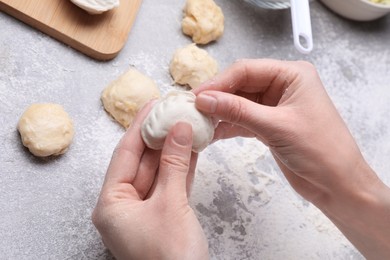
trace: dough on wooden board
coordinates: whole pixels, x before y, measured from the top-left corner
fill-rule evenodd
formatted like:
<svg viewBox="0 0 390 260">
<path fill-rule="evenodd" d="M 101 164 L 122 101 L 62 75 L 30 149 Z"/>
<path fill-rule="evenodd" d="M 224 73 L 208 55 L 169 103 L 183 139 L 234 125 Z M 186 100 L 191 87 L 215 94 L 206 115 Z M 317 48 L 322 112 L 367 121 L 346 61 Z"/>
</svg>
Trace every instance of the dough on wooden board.
<svg viewBox="0 0 390 260">
<path fill-rule="evenodd" d="M 33 104 L 24 112 L 19 121 L 17 128 L 20 133 L 23 144 L 25 146 L 29 149 L 31 153 L 39 157 L 44 157 L 52 155 L 59 155 L 66 152 L 73 138 L 74 134 L 73 124 L 71 119 L 67 113 L 64 110 L 61 105 L 50 103 L 44 103 L 42 104 Z"/>
<path fill-rule="evenodd" d="M 196 96 L 191 92 L 187 91 L 171 91 L 164 97 L 157 102 L 145 119 L 141 128 L 141 134 L 144 141 L 149 148 L 157 150 L 162 149 L 164 142 L 169 130 L 178 122 L 186 122 L 192 124 L 193 140 L 193 145 L 192 150 L 195 152 L 201 152 L 212 141 L 214 134 L 214 124 L 211 118 L 198 111 L 195 106 L 195 100 Z"/>
<path fill-rule="evenodd" d="M 91 14 L 99 14 L 107 11 L 119 6 L 121 1 L 117 0 L 69 0 L 73 3 L 86 11 Z"/>
<path fill-rule="evenodd" d="M 218 70 L 218 65 L 217 61 L 213 58 L 204 50 L 199 48 L 195 44 L 191 44 L 183 48 L 176 50 L 170 63 L 170 71 L 171 75 L 175 82 L 181 85 L 188 85 L 192 88 L 196 88 L 201 84 L 212 77 L 217 74 Z"/>
<path fill-rule="evenodd" d="M 182 29 L 183 33 L 190 36 L 195 43 L 202 44 L 206 44 L 210 42 L 218 39 L 223 34 L 224 28 L 224 16 L 220 7 L 212 0 L 187 0 L 186 4 L 184 8 L 184 17 L 182 21 Z"/>
<path fill-rule="evenodd" d="M 102 91 L 101 99 L 105 109 L 110 115 L 124 127 L 128 128 L 131 124 L 135 116 L 138 112 L 149 100 L 160 97 L 160 92 L 153 80 L 134 69 L 130 69 L 114 81 Z"/>
</svg>

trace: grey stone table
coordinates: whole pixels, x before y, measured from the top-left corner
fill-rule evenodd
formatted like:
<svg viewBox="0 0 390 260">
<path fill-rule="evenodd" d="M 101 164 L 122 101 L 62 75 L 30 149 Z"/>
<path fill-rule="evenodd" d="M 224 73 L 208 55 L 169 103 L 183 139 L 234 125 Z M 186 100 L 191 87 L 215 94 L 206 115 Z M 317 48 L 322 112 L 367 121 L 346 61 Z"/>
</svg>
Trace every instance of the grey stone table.
<svg viewBox="0 0 390 260">
<path fill-rule="evenodd" d="M 155 79 L 164 94 L 174 87 L 168 72 L 168 64 L 175 49 L 191 42 L 180 33 L 183 0 L 145 0 L 126 45 L 117 58 L 108 62 L 97 62 L 1 12 L 0 15 L 0 259 L 111 259 L 90 219 L 113 149 L 125 131 L 104 112 L 99 99 L 101 92 L 108 83 L 132 66 Z M 311 4 L 314 50 L 310 55 L 299 54 L 293 47 L 289 10 L 279 11 L 257 10 L 237 0 L 216 0 L 226 15 L 226 32 L 217 43 L 205 47 L 219 62 L 222 70 L 239 58 L 272 58 L 293 60 L 304 59 L 315 64 L 330 95 L 351 130 L 368 161 L 386 183 L 390 183 L 388 172 L 390 168 L 390 90 L 390 17 L 367 23 L 352 22 L 339 17 L 314 0 Z M 266 148 L 255 140 L 238 138 L 212 144 L 200 155 L 191 202 L 209 239 L 211 258 L 216 259 L 361 259 L 360 254 L 316 208 L 302 200 L 289 186 Z M 41 160 L 34 157 L 22 146 L 16 126 L 19 117 L 28 105 L 38 102 L 53 102 L 62 104 L 74 120 L 76 135 L 69 151 L 61 157 Z"/>
</svg>

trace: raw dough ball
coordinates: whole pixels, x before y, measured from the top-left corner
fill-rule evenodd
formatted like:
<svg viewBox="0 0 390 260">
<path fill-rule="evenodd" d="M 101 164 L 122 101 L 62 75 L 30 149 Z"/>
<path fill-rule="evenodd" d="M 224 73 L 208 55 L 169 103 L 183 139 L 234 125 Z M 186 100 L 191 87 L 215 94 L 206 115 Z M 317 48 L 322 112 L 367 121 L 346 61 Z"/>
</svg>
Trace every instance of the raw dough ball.
<svg viewBox="0 0 390 260">
<path fill-rule="evenodd" d="M 211 78 L 218 73 L 218 65 L 217 61 L 210 56 L 206 51 L 199 48 L 194 44 L 191 44 L 187 46 L 176 51 L 170 64 L 170 72 L 175 82 L 179 84 L 184 85 L 188 84 L 191 88 L 195 88 L 207 80 Z"/>
<path fill-rule="evenodd" d="M 138 112 L 149 100 L 160 97 L 160 93 L 154 81 L 134 69 L 131 69 L 111 83 L 103 92 L 101 97 L 105 110 L 117 121 L 124 127 L 128 128 L 131 124 L 135 116 Z"/>
<path fill-rule="evenodd" d="M 219 38 L 223 34 L 224 28 L 224 16 L 220 7 L 216 5 L 213 0 L 187 0 L 184 10 L 184 17 L 182 23 L 182 27 L 183 33 L 190 36 L 195 43 L 202 44 L 206 44 Z"/>
<path fill-rule="evenodd" d="M 86 11 L 91 14 L 99 14 L 112 9 L 119 6 L 121 1 L 117 0 L 71 0 L 71 2 L 78 6 Z"/>
<path fill-rule="evenodd" d="M 144 121 L 141 130 L 142 137 L 144 141 L 149 148 L 158 150 L 162 149 L 168 131 L 178 122 L 187 122 L 192 125 L 193 137 L 193 145 L 192 149 L 194 152 L 198 152 L 204 149 L 211 141 L 214 135 L 214 125 L 211 118 L 198 111 L 195 106 L 195 100 L 196 96 L 191 92 L 187 91 L 172 91 L 156 103 Z"/>
<path fill-rule="evenodd" d="M 52 155 L 59 155 L 65 153 L 72 140 L 74 135 L 73 124 L 71 119 L 61 106 L 57 104 L 45 103 L 43 104 L 32 104 L 23 114 L 18 123 L 18 129 L 22 139 L 23 145 L 27 147 L 30 151 L 33 154 L 40 157 L 44 157 Z"/>
</svg>

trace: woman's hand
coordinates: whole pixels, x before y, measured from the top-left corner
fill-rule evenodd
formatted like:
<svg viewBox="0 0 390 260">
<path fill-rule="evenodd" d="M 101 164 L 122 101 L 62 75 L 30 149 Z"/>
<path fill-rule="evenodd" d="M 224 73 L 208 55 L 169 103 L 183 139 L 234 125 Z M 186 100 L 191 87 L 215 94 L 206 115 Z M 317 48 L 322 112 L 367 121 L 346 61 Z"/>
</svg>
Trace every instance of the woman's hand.
<svg viewBox="0 0 390 260">
<path fill-rule="evenodd" d="M 208 244 L 202 229 L 193 211 L 188 204 L 188 197 L 191 184 L 193 179 L 197 155 L 191 152 L 192 142 L 192 134 L 191 125 L 184 123 L 179 123 L 172 128 L 167 137 L 162 151 L 156 151 L 146 148 L 140 133 L 141 124 L 152 106 L 150 104 L 138 114 L 136 119 L 118 145 L 113 154 L 96 208 L 93 213 L 93 222 L 101 235 L 105 244 L 117 259 L 208 259 Z"/>
<path fill-rule="evenodd" d="M 221 121 L 216 130 L 215 139 L 220 139 L 238 136 L 256 137 L 269 147 L 278 164 L 293 188 L 305 198 L 318 206 L 365 255 L 381 259 L 390 258 L 390 192 L 366 163 L 359 149 L 345 124 L 328 96 L 314 67 L 310 63 L 267 60 L 244 60 L 236 63 L 217 77 L 194 90 L 197 108 Z"/>
<path fill-rule="evenodd" d="M 304 197 L 314 203 L 320 203 L 329 199 L 328 187 L 343 186 L 343 190 L 348 188 L 356 180 L 344 173 L 355 172 L 357 167 L 365 163 L 360 152 L 343 121 L 327 95 L 313 66 L 303 62 L 285 62 L 269 60 L 249 60 L 235 63 L 232 67 L 212 81 L 195 90 L 197 95 L 196 106 L 202 111 L 222 120 L 216 131 L 215 138 L 218 139 L 239 136 L 256 137 L 267 145 L 293 187 Z"/>
</svg>

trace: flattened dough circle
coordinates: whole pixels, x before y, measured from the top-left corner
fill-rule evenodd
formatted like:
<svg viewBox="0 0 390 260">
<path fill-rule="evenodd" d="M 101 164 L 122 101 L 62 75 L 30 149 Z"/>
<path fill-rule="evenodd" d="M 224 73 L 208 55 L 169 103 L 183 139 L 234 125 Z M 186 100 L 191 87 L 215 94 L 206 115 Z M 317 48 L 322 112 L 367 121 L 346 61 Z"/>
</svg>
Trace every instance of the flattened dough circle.
<svg viewBox="0 0 390 260">
<path fill-rule="evenodd" d="M 216 75 L 218 71 L 218 65 L 217 61 L 213 58 L 205 50 L 198 48 L 195 44 L 191 44 L 176 50 L 172 59 L 170 63 L 170 73 L 175 82 L 181 85 L 188 85 L 192 88 L 196 88 L 201 84 Z"/>
<path fill-rule="evenodd" d="M 47 103 L 41 104 L 32 104 L 22 115 L 18 123 L 18 130 L 20 133 L 22 139 L 23 145 L 27 147 L 33 155 L 40 157 L 44 157 L 52 155 L 59 155 L 66 152 L 73 138 L 74 134 L 73 124 L 71 119 L 61 106 L 57 104 Z"/>
<path fill-rule="evenodd" d="M 183 33 L 190 36 L 195 43 L 202 44 L 206 44 L 210 42 L 218 39 L 223 34 L 224 28 L 224 16 L 220 7 L 212 0 L 187 0 L 184 9 L 184 17 L 182 21 L 182 27 Z"/>
<path fill-rule="evenodd" d="M 115 80 L 102 92 L 101 99 L 105 109 L 110 115 L 124 127 L 128 128 L 131 124 L 135 116 L 142 107 L 151 99 L 160 97 L 160 92 L 153 80 L 134 69 L 130 69 L 125 73 Z"/>
</svg>

